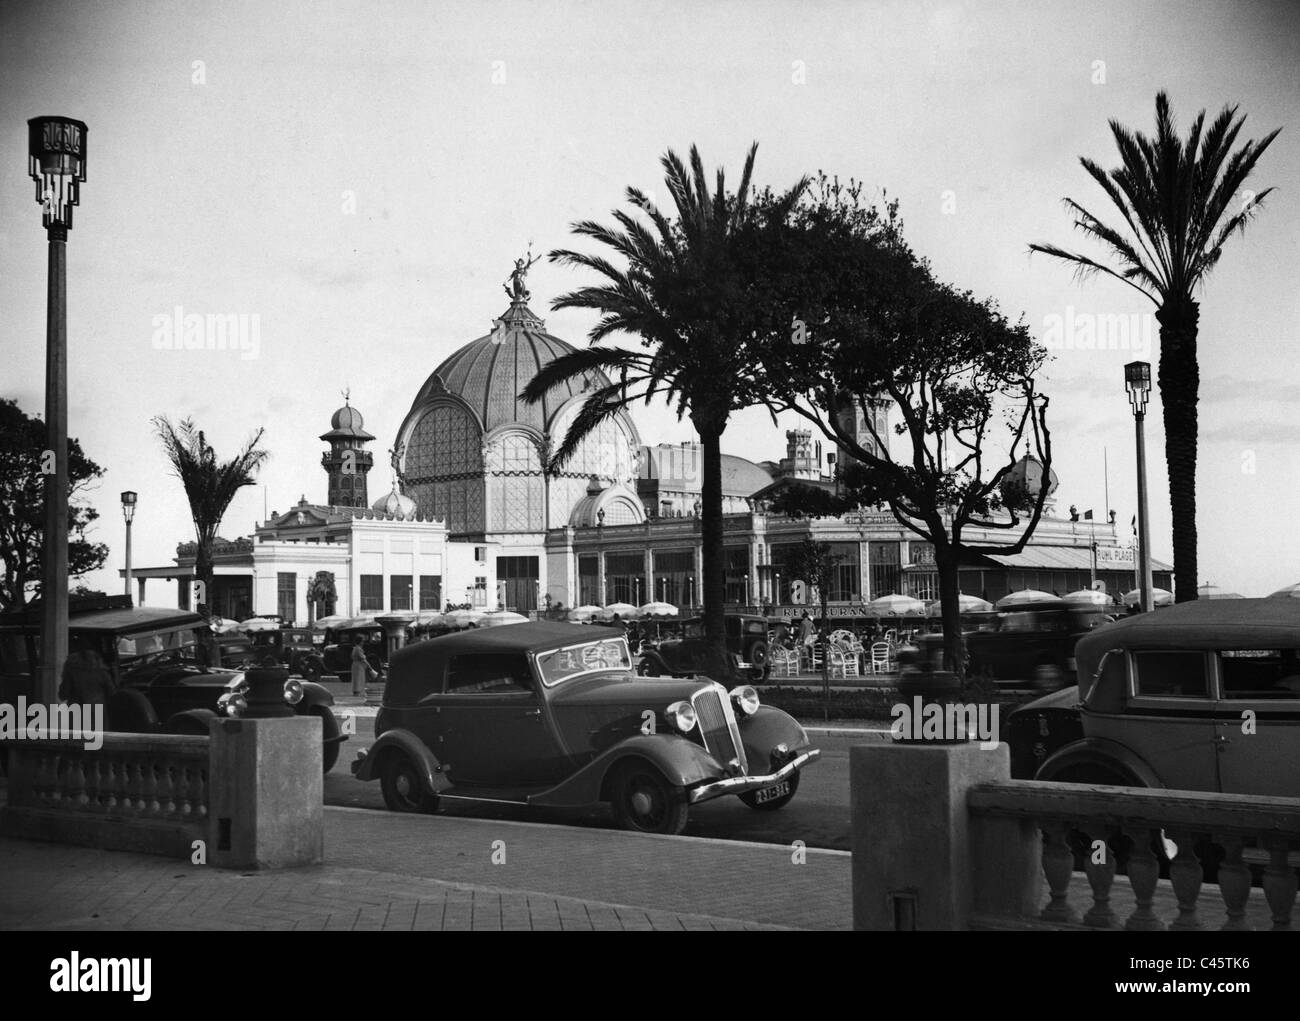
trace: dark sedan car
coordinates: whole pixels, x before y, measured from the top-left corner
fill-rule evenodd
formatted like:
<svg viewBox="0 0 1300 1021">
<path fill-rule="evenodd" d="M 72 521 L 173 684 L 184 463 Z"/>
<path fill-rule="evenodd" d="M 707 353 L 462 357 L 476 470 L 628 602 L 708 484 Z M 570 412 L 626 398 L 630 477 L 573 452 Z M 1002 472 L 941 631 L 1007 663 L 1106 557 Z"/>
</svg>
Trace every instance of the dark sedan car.
<svg viewBox="0 0 1300 1021">
<path fill-rule="evenodd" d="M 1054 602 L 1028 606 L 991 615 L 987 623 L 964 634 L 968 677 L 988 677 L 1001 686 L 1034 688 L 1045 692 L 1058 690 L 1072 683 L 1075 667 L 1074 650 L 1079 638 L 1112 618 L 1099 609 L 1072 607 L 1059 600 Z M 917 640 L 923 657 L 938 664 L 944 654 L 942 633 L 920 635 Z"/>
<path fill-rule="evenodd" d="M 387 660 L 387 645 L 383 628 L 378 625 L 358 626 L 327 629 L 324 646 L 320 653 L 324 672 L 345 678 L 350 675 L 354 645 L 360 644 L 369 666 L 378 673 L 383 673 Z"/>
<path fill-rule="evenodd" d="M 690 677 L 705 671 L 705 655 L 704 624 L 702 618 L 692 618 L 683 623 L 683 638 L 667 640 L 645 648 L 638 669 L 643 676 Z M 768 623 L 766 617 L 728 614 L 725 618 L 725 638 L 727 650 L 736 658 L 736 667 L 755 681 L 766 679 L 770 671 L 768 648 Z"/>
<path fill-rule="evenodd" d="M 352 766 L 356 777 L 380 780 L 386 804 L 397 811 L 433 811 L 440 802 L 502 802 L 542 807 L 582 808 L 608 802 L 622 827 L 646 832 L 679 833 L 685 826 L 690 805 L 732 793 L 760 811 L 780 808 L 795 796 L 801 769 L 820 756 L 797 721 L 778 709 L 761 705 L 753 687 L 730 690 L 705 678 L 688 681 L 637 678 L 623 634 L 576 625 L 532 621 L 451 635 L 407 646 L 393 655 L 383 703 L 375 722 L 376 741 Z"/>
<path fill-rule="evenodd" d="M 242 670 L 211 667 L 206 659 L 207 620 L 186 610 L 148 607 L 134 608 L 126 595 L 71 603 L 69 625 L 70 643 L 97 651 L 110 668 L 116 689 L 106 702 L 106 726 L 112 731 L 208 734 L 208 723 L 218 712 L 223 695 L 239 693 L 245 680 Z M 37 689 L 40 624 L 39 611 L 32 609 L 0 619 L 0 700 L 12 702 L 21 694 L 31 698 Z M 346 740 L 332 711 L 333 696 L 318 684 L 296 681 L 286 696 L 298 699 L 293 704 L 297 715 L 314 714 L 322 718 L 324 770 L 328 771 L 337 760 L 341 742 Z"/>
<path fill-rule="evenodd" d="M 251 642 L 257 665 L 267 665 L 268 658 L 286 667 L 293 673 L 312 681 L 318 681 L 325 671 L 322 654 L 315 648 L 310 628 L 282 628 L 272 630 L 259 630 L 250 632 L 246 639 Z"/>
</svg>

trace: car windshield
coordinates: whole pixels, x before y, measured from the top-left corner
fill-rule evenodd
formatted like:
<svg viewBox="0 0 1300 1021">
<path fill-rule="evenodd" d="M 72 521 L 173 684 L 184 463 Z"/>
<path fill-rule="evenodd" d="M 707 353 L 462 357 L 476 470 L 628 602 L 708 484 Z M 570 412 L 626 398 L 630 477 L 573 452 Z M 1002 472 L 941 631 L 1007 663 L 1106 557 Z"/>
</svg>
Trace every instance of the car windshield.
<svg viewBox="0 0 1300 1021">
<path fill-rule="evenodd" d="M 147 661 L 154 658 L 174 658 L 185 661 L 197 662 L 196 646 L 197 642 L 195 629 L 191 626 L 120 637 L 116 641 L 118 659 L 124 665 L 136 661 Z"/>
<path fill-rule="evenodd" d="M 603 670 L 631 668 L 631 660 L 626 641 L 618 637 L 537 654 L 536 659 L 538 671 L 545 685 L 551 687 L 578 675 Z"/>
<path fill-rule="evenodd" d="M 704 627 L 703 622 L 693 621 L 685 623 L 683 630 L 683 637 L 686 638 L 696 639 L 704 637 Z"/>
</svg>

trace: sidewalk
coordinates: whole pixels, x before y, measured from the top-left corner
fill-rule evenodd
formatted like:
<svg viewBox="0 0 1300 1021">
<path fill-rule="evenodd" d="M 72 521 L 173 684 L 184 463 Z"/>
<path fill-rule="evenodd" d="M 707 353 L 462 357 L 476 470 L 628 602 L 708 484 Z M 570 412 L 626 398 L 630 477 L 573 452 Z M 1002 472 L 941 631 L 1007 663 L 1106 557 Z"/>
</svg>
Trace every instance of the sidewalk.
<svg viewBox="0 0 1300 1021">
<path fill-rule="evenodd" d="M 694 838 L 653 836 L 579 827 L 438 816 L 417 816 L 329 806 L 325 808 L 325 864 L 311 868 L 241 873 L 161 857 L 0 838 L 0 929 L 125 930 L 129 929 L 584 930 L 850 929 L 852 920 L 850 855 L 808 848 L 800 865 L 790 847 Z"/>
</svg>

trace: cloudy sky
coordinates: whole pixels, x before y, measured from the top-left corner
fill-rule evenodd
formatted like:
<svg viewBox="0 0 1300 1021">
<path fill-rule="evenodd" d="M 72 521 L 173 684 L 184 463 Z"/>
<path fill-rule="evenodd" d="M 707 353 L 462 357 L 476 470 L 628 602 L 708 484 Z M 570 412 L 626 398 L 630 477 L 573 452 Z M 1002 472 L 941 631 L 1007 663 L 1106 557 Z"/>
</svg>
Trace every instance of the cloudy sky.
<svg viewBox="0 0 1300 1021">
<path fill-rule="evenodd" d="M 123 554 L 119 491 L 140 491 L 133 563 L 165 565 L 192 529 L 179 483 L 168 475 L 149 417 L 192 415 L 225 455 L 261 425 L 273 459 L 230 508 L 222 534 L 249 534 L 263 511 L 326 498 L 319 439 L 346 386 L 378 439 L 371 497 L 388 489 L 385 451 L 424 378 L 453 350 L 486 332 L 506 305 L 501 286 L 515 256 L 567 245 L 576 218 L 607 219 L 629 183 L 664 196 L 658 157 L 699 144 L 707 164 L 738 170 L 750 142 L 758 140 L 757 181 L 780 187 L 821 168 L 900 198 L 910 240 L 946 280 L 996 300 L 1058 346 L 1046 379 L 1061 507 L 1103 510 L 1108 460 L 1110 505 L 1126 523 L 1136 509 L 1132 422 L 1121 381 L 1125 361 L 1156 358 L 1153 305 L 1128 287 L 1099 280 L 1077 283 L 1064 265 L 1026 251 L 1031 240 L 1083 247 L 1060 204 L 1067 194 L 1112 219 L 1077 157 L 1116 165 L 1108 119 L 1150 133 L 1157 90 L 1168 89 L 1183 129 L 1200 109 L 1236 104 L 1248 115 L 1243 140 L 1283 127 L 1249 186 L 1279 186 L 1243 238 L 1234 239 L 1201 296 L 1200 579 L 1251 595 L 1300 580 L 1300 532 L 1291 524 L 1300 489 L 1300 198 L 1300 17 L 1292 3 L 890 3 L 864 2 L 466 3 L 381 2 L 63 3 L 0 2 L 0 302 L 0 394 L 43 414 L 46 244 L 25 162 L 26 119 L 47 113 L 75 117 L 89 124 L 89 171 L 68 250 L 70 432 L 107 472 L 93 499 L 103 515 L 96 537 L 113 547 L 108 566 L 86 580 L 114 592 Z M 258 352 L 157 351 L 154 320 L 182 312 L 257 315 Z M 594 317 L 548 311 L 550 298 L 583 281 L 578 272 L 539 262 L 527 280 L 550 332 L 581 345 Z M 782 456 L 785 435 L 756 409 L 734 419 L 723 449 L 758 460 Z M 1171 558 L 1159 398 L 1148 426 L 1154 553 Z M 648 442 L 692 439 L 689 425 L 659 408 L 635 413 Z M 1137 331 L 1087 350 L 1085 325 L 1137 315 Z"/>
</svg>

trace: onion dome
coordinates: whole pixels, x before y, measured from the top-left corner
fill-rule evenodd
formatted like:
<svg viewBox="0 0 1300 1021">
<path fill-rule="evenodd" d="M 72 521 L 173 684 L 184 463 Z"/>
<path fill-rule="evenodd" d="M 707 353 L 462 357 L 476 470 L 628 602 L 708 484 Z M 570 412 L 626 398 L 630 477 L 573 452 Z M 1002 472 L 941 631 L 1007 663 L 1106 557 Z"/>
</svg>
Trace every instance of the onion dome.
<svg viewBox="0 0 1300 1021">
<path fill-rule="evenodd" d="M 398 518 L 404 520 L 411 520 L 415 518 L 417 513 L 417 506 L 414 500 L 400 492 L 395 481 L 390 493 L 374 502 L 372 509 L 375 513 Z"/>
<path fill-rule="evenodd" d="M 345 402 L 345 406 L 335 411 L 331 418 L 331 431 L 321 436 L 321 440 L 351 439 L 372 440 L 376 438 L 363 428 L 364 422 L 361 413 Z"/>
<path fill-rule="evenodd" d="M 1037 500 L 1045 482 L 1042 461 L 1029 454 L 1025 454 L 1011 469 L 1003 479 L 1000 486 L 1000 491 L 1004 504 L 1011 510 L 1028 510 Z M 1058 481 L 1057 474 L 1049 469 L 1046 474 L 1047 493 L 1049 497 L 1057 489 Z"/>
</svg>

